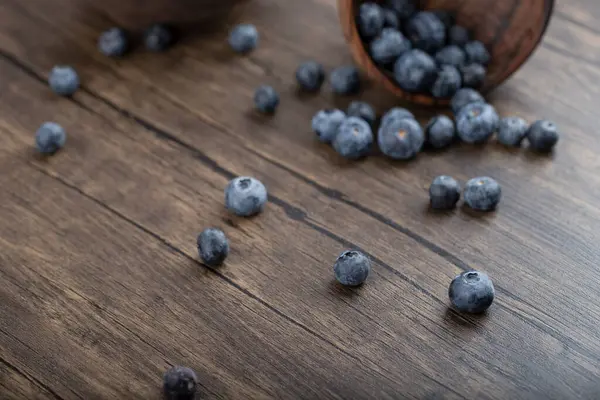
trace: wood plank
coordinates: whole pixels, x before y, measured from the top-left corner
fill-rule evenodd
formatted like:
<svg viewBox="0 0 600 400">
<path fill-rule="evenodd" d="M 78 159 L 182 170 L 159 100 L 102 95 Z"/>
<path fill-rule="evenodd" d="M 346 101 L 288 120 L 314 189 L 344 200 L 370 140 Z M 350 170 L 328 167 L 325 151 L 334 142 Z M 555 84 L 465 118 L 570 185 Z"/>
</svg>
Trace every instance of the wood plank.
<svg viewBox="0 0 600 400">
<path fill-rule="evenodd" d="M 530 378 L 523 370 L 535 371 L 532 360 L 541 355 L 546 363 L 549 354 L 568 351 L 561 342 L 530 326 L 523 327 L 520 317 L 502 309 L 495 310 L 494 316 L 483 323 L 473 322 L 482 336 L 472 336 L 470 327 L 457 325 L 455 316 L 446 313 L 444 297 L 447 283 L 454 267 L 448 264 L 449 276 L 445 279 L 435 275 L 419 284 L 426 285 L 424 294 L 378 263 L 373 281 L 377 284 L 377 291 L 361 291 L 360 301 L 355 308 L 343 298 L 331 298 L 331 268 L 322 264 L 342 249 L 341 244 L 302 225 L 302 213 L 280 204 L 281 209 L 271 207 L 266 215 L 252 221 L 232 221 L 239 228 L 227 231 L 240 249 L 232 254 L 233 260 L 222 273 L 273 303 L 279 309 L 327 337 L 351 354 L 384 365 L 385 373 L 397 380 L 407 373 L 402 363 L 410 362 L 410 369 L 423 370 L 430 376 L 438 376 L 448 383 L 470 375 L 469 383 L 464 386 L 465 393 L 523 389 Z M 37 164 L 90 196 L 97 198 L 178 248 L 182 248 L 190 257 L 194 256 L 192 237 L 199 227 L 222 222 L 222 188 L 226 181 L 223 176 L 210 178 L 215 175 L 186 152 L 182 155 L 180 149 L 131 125 L 127 131 L 120 131 L 108 122 L 65 100 L 51 102 L 40 100 L 47 89 L 3 62 L 3 75 L 10 78 L 11 87 L 4 87 L 6 118 L 13 128 L 7 132 L 16 154 L 26 154 L 30 144 L 30 134 L 36 123 L 18 112 L 27 103 L 31 112 L 41 120 L 59 115 L 62 121 L 75 136 L 70 142 L 71 149 L 51 160 L 51 164 Z M 407 257 L 428 260 L 427 264 L 412 266 L 432 270 L 445 264 L 443 260 L 417 247 Z M 522 335 L 538 337 L 537 343 L 545 345 L 531 350 L 526 359 L 516 357 L 523 349 L 514 338 Z M 571 368 L 579 368 L 580 356 L 570 352 L 573 363 L 562 364 L 567 377 Z M 390 244 L 380 244 L 382 256 L 393 265 L 394 259 L 384 253 L 394 251 Z M 458 369 L 455 358 L 458 350 L 465 364 Z M 399 235 L 401 248 L 410 248 L 406 237 Z M 286 239 L 291 228 L 298 240 L 291 243 Z M 504 331 L 501 341 L 490 333 Z M 550 374 L 541 380 L 552 387 Z M 191 213 L 202 216 L 199 220 L 189 219 Z M 441 335 L 457 330 L 462 333 L 455 332 L 447 338 Z M 332 213 L 338 207 L 325 204 Z M 478 351 L 485 351 L 490 355 L 482 358 Z M 366 338 L 375 345 L 363 346 Z M 413 377 L 412 381 L 420 382 L 426 378 Z M 545 391 L 541 384 L 532 391 Z M 289 281 L 295 282 L 295 287 L 289 288 Z M 467 335 L 469 346 L 465 340 L 461 335 Z"/>
<path fill-rule="evenodd" d="M 271 244 L 277 251 L 247 261 L 232 271 L 234 278 L 318 331 L 335 327 L 330 334 L 352 351 L 385 365 L 396 379 L 406 358 L 411 367 L 418 365 L 432 375 L 441 374 L 445 383 L 479 372 L 464 388 L 465 393 L 488 393 L 494 389 L 514 390 L 515 395 L 529 388 L 531 395 L 554 393 L 583 396 L 594 389 L 598 308 L 593 304 L 581 304 L 580 288 L 588 295 L 598 283 L 594 268 L 599 255 L 586 241 L 593 237 L 597 213 L 592 201 L 596 193 L 588 184 L 597 181 L 593 172 L 595 149 L 584 129 L 563 112 L 558 115 L 573 134 L 552 163 L 519 155 L 500 177 L 509 191 L 498 217 L 481 221 L 460 213 L 452 219 L 423 213 L 426 196 L 423 188 L 436 171 L 449 171 L 464 179 L 476 169 L 486 172 L 506 167 L 507 154 L 494 149 L 483 152 L 460 148 L 449 153 L 423 156 L 418 162 L 402 169 L 378 159 L 354 166 L 342 164 L 301 128 L 313 111 L 331 100 L 319 97 L 299 104 L 292 89 L 284 91 L 284 103 L 295 104 L 268 121 L 231 116 L 246 116 L 253 87 L 268 78 L 264 72 L 287 74 L 304 54 L 285 41 L 266 42 L 257 58 L 273 60 L 288 48 L 294 49 L 294 58 L 282 57 L 282 68 L 264 69 L 254 61 L 231 60 L 216 51 L 223 38 L 192 43 L 161 59 L 143 54 L 117 66 L 96 56 L 91 43 L 101 22 L 44 21 L 44 3 L 25 11 L 5 1 L 1 46 L 18 55 L 39 73 L 48 69 L 59 55 L 82 65 L 91 92 L 169 131 L 172 140 L 184 140 L 218 160 L 216 168 L 226 168 L 225 175 L 207 180 L 208 170 L 190 159 L 199 156 L 194 150 L 180 161 L 182 148 L 166 144 L 131 126 L 87 94 L 75 98 L 113 120 L 114 125 L 61 103 L 56 110 L 34 99 L 51 99 L 36 85 L 18 83 L 3 100 L 8 115 L 2 119 L 17 152 L 29 147 L 28 134 L 38 124 L 19 112 L 30 102 L 38 117 L 60 115 L 76 130 L 90 136 L 76 138 L 66 162 L 42 167 L 79 190 L 113 207 L 193 255 L 192 236 L 199 224 L 188 217 L 205 201 L 207 211 L 221 203 L 220 193 L 227 171 L 251 171 L 265 178 L 283 207 L 267 222 L 262 219 L 247 225 L 234 220 L 249 243 L 239 257 Z M 384 260 L 377 265 L 377 293 L 362 291 L 358 310 L 351 319 L 357 324 L 345 329 L 336 311 L 314 292 L 326 275 L 322 261 L 340 249 L 346 237 Z M 463 265 L 485 264 L 506 290 L 491 318 L 473 322 L 483 337 L 474 337 L 468 327 L 460 330 L 447 315 L 448 327 L 439 325 L 447 281 Z M 540 87 L 511 84 L 496 94 L 503 112 L 520 109 L 530 119 L 550 97 L 556 107 L 558 94 Z M 286 285 L 290 278 L 272 272 L 281 265 L 291 265 L 298 287 L 291 291 Z M 423 295 L 384 268 L 386 264 L 434 295 Z M 575 263 L 581 267 L 557 297 L 556 288 Z M 549 52 L 537 65 L 561 66 L 566 62 Z M 306 227 L 307 220 L 335 237 L 326 239 Z M 459 331 L 470 338 L 433 336 L 427 328 L 439 334 Z M 375 345 L 366 349 L 357 341 L 375 335 Z M 472 352 L 456 367 L 456 350 Z M 47 38 L 40 33 L 51 26 L 61 34 Z M 293 245 L 287 243 L 291 225 L 299 237 Z M 533 80 L 538 68 L 512 82 Z M 327 38 L 320 54 L 334 54 Z M 551 214 L 560 214 L 561 219 L 538 224 Z M 281 227 L 286 212 L 297 219 Z M 207 212 L 214 221 L 222 221 L 222 214 Z M 323 310 L 317 322 L 310 311 L 315 309 Z M 566 92 L 563 102 L 577 97 L 573 92 Z M 414 242 L 425 238 L 429 251 Z M 23 19 L 32 15 L 35 24 L 22 24 Z M 521 179 L 533 169 L 536 174 L 531 180 Z M 129 177 L 115 188 L 115 177 Z M 522 345 L 524 337 L 536 343 L 531 347 Z M 374 333 L 373 320 L 384 328 Z M 77 45 L 83 52 L 66 54 Z M 397 310 L 395 304 L 405 304 L 408 310 Z M 98 146 L 98 131 L 102 133 L 103 146 Z M 356 221 L 346 221 L 348 215 L 357 215 Z M 405 347 L 414 337 L 422 340 Z M 236 90 L 227 89 L 226 81 L 234 85 Z M 207 44 L 200 52 L 194 46 Z M 365 308 L 370 319 L 360 315 Z M 216 60 L 205 56 L 216 52 Z M 262 267 L 269 268 L 266 280 Z M 315 258 L 306 263 L 307 253 Z M 152 151 L 144 149 L 150 140 Z M 122 140 L 127 134 L 133 143 Z M 484 353 L 484 361 L 475 359 Z M 206 84 L 211 78 L 217 85 Z"/>
<path fill-rule="evenodd" d="M 580 285 L 591 287 L 597 278 L 592 269 L 587 268 L 558 302 L 550 287 L 560 281 L 565 267 L 573 261 L 594 266 L 599 256 L 582 238 L 579 231 L 573 231 L 553 220 L 544 225 L 537 223 L 551 215 L 569 212 L 565 207 L 573 204 L 568 220 L 586 220 L 595 212 L 588 183 L 596 178 L 582 170 L 573 173 L 573 165 L 583 168 L 582 160 L 592 160 L 596 150 L 592 147 L 567 141 L 553 161 L 530 157 L 525 153 L 511 161 L 511 168 L 505 170 L 507 153 L 493 148 L 485 153 L 465 146 L 452 152 L 425 156 L 417 162 L 395 170 L 393 175 L 387 173 L 393 164 L 379 159 L 355 166 L 340 165 L 332 153 L 316 145 L 312 135 L 289 129 L 287 121 L 310 118 L 308 107 L 299 102 L 270 121 L 229 117 L 233 115 L 247 115 L 252 87 L 247 81 L 253 69 L 237 70 L 248 63 L 224 64 L 222 58 L 198 57 L 192 60 L 182 56 L 183 49 L 172 57 L 180 57 L 176 68 L 169 69 L 151 62 L 143 55 L 119 66 L 118 73 L 127 75 L 126 84 L 115 84 L 117 77 L 89 64 L 98 57 L 92 49 L 77 56 L 86 58 L 86 68 L 90 68 L 91 86 L 121 107 L 131 109 L 158 126 L 163 126 L 198 146 L 207 147 L 206 139 L 192 132 L 199 123 L 179 109 L 185 107 L 205 121 L 222 129 L 259 155 L 290 170 L 324 193 L 378 219 L 398 232 L 411 235 L 442 254 L 456 265 L 480 265 L 508 284 L 506 288 L 509 293 L 522 293 L 534 299 L 518 306 L 534 309 L 548 326 L 557 323 L 552 316 L 577 312 L 572 293 L 578 293 Z M 493 226 L 462 214 L 460 219 L 444 219 L 423 212 L 426 201 L 425 187 L 433 175 L 444 172 L 452 174 L 464 180 L 475 174 L 492 174 L 502 182 L 506 189 L 505 212 L 498 215 Z M 499 106 L 505 113 L 521 108 L 520 114 L 533 119 L 536 102 L 523 107 L 519 99 L 520 91 L 514 93 L 505 88 L 498 95 L 504 102 Z M 585 335 L 566 323 L 557 327 L 562 335 L 593 344 L 587 333 L 595 332 L 595 323 L 577 313 L 571 317 L 587 326 Z M 222 86 L 196 83 L 193 77 L 235 83 L 236 91 L 221 90 Z M 39 51 L 22 50 L 42 64 L 50 62 L 40 47 Z M 545 247 L 559 245 L 572 236 L 568 247 L 554 253 Z M 78 40 L 88 34 L 87 42 L 92 40 L 92 31 L 88 28 L 74 35 Z M 531 175 L 532 167 L 536 171 L 534 188 L 530 180 L 522 179 L 523 174 Z M 135 78 L 159 87 L 160 92 L 137 83 Z M 574 126 L 568 133 L 576 138 L 586 137 Z M 574 203 L 569 194 L 589 199 L 591 201 Z M 549 57 L 529 64 L 549 64 L 555 58 Z M 521 243 L 525 238 L 529 246 L 515 251 L 515 243 Z M 570 189 L 568 194 L 559 189 L 571 181 Z M 177 97 L 184 99 L 173 105 L 164 99 L 173 100 Z M 528 198 L 535 198 L 544 203 L 533 205 Z M 224 140 L 216 147 L 225 148 L 230 141 Z M 552 268 L 556 273 L 546 277 L 547 268 Z M 285 93 L 291 104 L 295 94 Z M 541 276 L 528 273 L 533 267 Z M 397 207 L 399 197 L 403 199 L 403 207 Z M 362 238 L 372 233 L 362 230 Z M 579 215 L 582 206 L 586 212 L 585 216 Z M 204 96 L 196 96 L 200 91 L 209 93 Z M 517 269 L 506 269 L 506 262 Z M 270 52 L 281 51 L 283 44 Z M 215 131 L 204 125 L 203 131 Z M 519 258 L 507 261 L 507 255 Z M 538 303 L 548 310 L 541 312 Z M 227 116 L 218 111 L 228 109 Z M 563 114 L 559 114 L 558 122 L 563 121 Z M 597 316 L 598 310 L 587 310 Z M 52 41 L 43 45 L 52 48 Z M 514 281 L 515 272 L 521 280 Z M 66 39 L 58 41 L 63 47 Z M 567 127 L 570 121 L 564 117 Z"/>
</svg>

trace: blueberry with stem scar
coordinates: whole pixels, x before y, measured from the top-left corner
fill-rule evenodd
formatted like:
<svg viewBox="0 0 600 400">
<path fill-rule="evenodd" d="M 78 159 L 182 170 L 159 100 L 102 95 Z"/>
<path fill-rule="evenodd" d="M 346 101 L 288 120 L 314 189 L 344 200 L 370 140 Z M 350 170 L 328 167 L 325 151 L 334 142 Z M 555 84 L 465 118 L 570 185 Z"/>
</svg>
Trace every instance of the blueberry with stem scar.
<svg viewBox="0 0 600 400">
<path fill-rule="evenodd" d="M 489 177 L 477 177 L 471 179 L 466 183 L 464 193 L 464 199 L 467 206 L 476 211 L 491 211 L 495 210 L 501 198 L 502 193 L 501 188 L 497 181 Z"/>
<path fill-rule="evenodd" d="M 464 272 L 454 278 L 450 284 L 448 293 L 451 303 L 458 311 L 463 312 L 477 314 L 485 312 L 492 305 L 495 295 L 495 290 L 492 281 L 485 273 L 473 270 Z"/>
<path fill-rule="evenodd" d="M 262 212 L 267 201 L 267 190 L 263 184 L 257 179 L 250 177 L 239 177 L 230 181 L 225 190 L 225 205 L 228 210 L 238 216 L 247 217 L 255 215 Z"/>
</svg>

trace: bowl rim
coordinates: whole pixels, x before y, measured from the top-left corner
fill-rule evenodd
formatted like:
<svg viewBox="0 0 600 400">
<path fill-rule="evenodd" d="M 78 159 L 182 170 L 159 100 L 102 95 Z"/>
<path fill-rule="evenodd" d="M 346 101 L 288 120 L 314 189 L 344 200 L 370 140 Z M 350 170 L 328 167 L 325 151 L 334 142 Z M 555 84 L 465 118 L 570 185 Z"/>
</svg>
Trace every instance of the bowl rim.
<svg viewBox="0 0 600 400">
<path fill-rule="evenodd" d="M 374 63 L 365 46 L 361 38 L 356 25 L 356 19 L 354 11 L 357 1 L 364 2 L 369 0 L 338 0 L 338 15 L 346 41 L 350 48 L 352 56 L 355 62 L 361 70 L 366 73 L 367 77 L 381 85 L 402 99 L 420 105 L 435 106 L 448 105 L 451 99 L 437 99 L 428 94 L 420 93 L 412 93 L 404 90 L 390 77 L 383 72 L 380 67 Z M 545 15 L 542 29 L 536 41 L 533 43 L 531 51 L 514 63 L 512 67 L 502 74 L 496 82 L 490 85 L 486 85 L 479 91 L 484 95 L 488 94 L 511 77 L 517 71 L 531 58 L 538 48 L 547 32 L 551 20 L 554 12 L 556 0 L 545 0 Z"/>
</svg>

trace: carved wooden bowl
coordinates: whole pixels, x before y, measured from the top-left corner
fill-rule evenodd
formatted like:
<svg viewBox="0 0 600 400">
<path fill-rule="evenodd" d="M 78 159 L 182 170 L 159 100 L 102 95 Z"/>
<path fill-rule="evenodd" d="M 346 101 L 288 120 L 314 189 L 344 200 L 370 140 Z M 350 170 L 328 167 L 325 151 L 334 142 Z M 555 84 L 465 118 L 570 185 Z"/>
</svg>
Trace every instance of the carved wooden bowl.
<svg viewBox="0 0 600 400">
<path fill-rule="evenodd" d="M 443 9 L 451 11 L 456 16 L 456 23 L 470 29 L 474 39 L 482 41 L 488 49 L 492 57 L 488 70 L 485 84 L 481 91 L 488 92 L 502 83 L 522 65 L 533 52 L 541 40 L 549 23 L 555 0 L 421 0 L 421 9 Z M 373 80 L 403 99 L 422 105 L 448 104 L 448 99 L 436 99 L 429 95 L 409 93 L 401 89 L 391 76 L 387 74 L 374 63 L 361 39 L 356 26 L 356 17 L 358 9 L 365 0 L 338 0 L 338 10 L 343 31 L 356 63 Z"/>
</svg>

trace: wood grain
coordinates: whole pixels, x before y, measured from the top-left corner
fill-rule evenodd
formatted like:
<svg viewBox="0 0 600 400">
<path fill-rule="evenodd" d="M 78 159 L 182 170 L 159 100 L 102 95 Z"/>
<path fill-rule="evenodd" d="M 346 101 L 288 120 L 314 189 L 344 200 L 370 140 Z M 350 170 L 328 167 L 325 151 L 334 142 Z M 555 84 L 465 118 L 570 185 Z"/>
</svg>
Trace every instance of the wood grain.
<svg viewBox="0 0 600 400">
<path fill-rule="evenodd" d="M 329 68 L 350 61 L 336 18 L 334 2 L 310 0 L 304 3 L 255 0 L 239 19 L 256 23 L 262 34 L 262 46 L 248 58 L 233 57 L 225 46 L 226 26 L 212 36 L 192 37 L 163 56 L 139 52 L 122 61 L 105 60 L 95 49 L 96 35 L 111 23 L 101 14 L 80 12 L 86 0 L 1 0 L 0 5 L 0 125 L 3 146 L 0 155 L 0 228 L 2 285 L 0 315 L 0 398 L 159 398 L 162 371 L 178 362 L 193 367 L 200 376 L 203 398 L 594 398 L 600 394 L 597 286 L 600 254 L 595 245 L 598 234 L 598 144 L 594 136 L 597 71 L 592 50 L 600 41 L 588 13 L 600 17 L 600 9 L 588 0 L 561 6 L 544 45 L 527 66 L 491 97 L 502 114 L 553 118 L 564 134 L 553 158 L 535 157 L 525 151 L 506 152 L 493 144 L 478 149 L 460 145 L 442 153 L 424 153 L 413 164 L 390 163 L 376 154 L 362 163 L 345 163 L 313 138 L 308 121 L 317 109 L 349 102 L 328 96 L 328 87 L 317 97 L 298 96 L 293 83 L 294 67 L 305 58 L 316 58 Z M 427 213 L 427 184 L 439 173 L 449 173 L 462 180 L 487 173 L 503 183 L 505 197 L 498 213 L 485 217 L 458 210 L 443 215 Z M 489 271 L 498 289 L 497 301 L 485 318 L 462 317 L 447 308 L 447 284 L 455 274 L 471 266 Z M 223 211 L 223 189 L 228 179 L 239 174 L 252 174 L 265 182 L 272 197 L 265 214 L 251 220 L 234 219 Z M 331 266 L 338 252 L 348 247 L 362 249 L 375 260 L 370 282 L 358 291 L 344 291 L 332 282 Z M 223 268 L 209 271 L 196 261 L 195 234 L 213 224 L 223 228 L 232 241 L 232 254 Z M 32 154 L 32 133 L 45 119 L 60 122 L 69 132 L 68 147 L 51 159 L 42 161 Z M 48 70 L 57 62 L 73 63 L 82 75 L 83 88 L 72 100 L 53 97 L 44 82 Z M 265 119 L 251 112 L 252 89 L 262 83 L 274 84 L 282 95 L 281 109 L 272 119 Z M 397 102 L 380 88 L 369 88 L 364 95 L 381 112 Z"/>
</svg>

